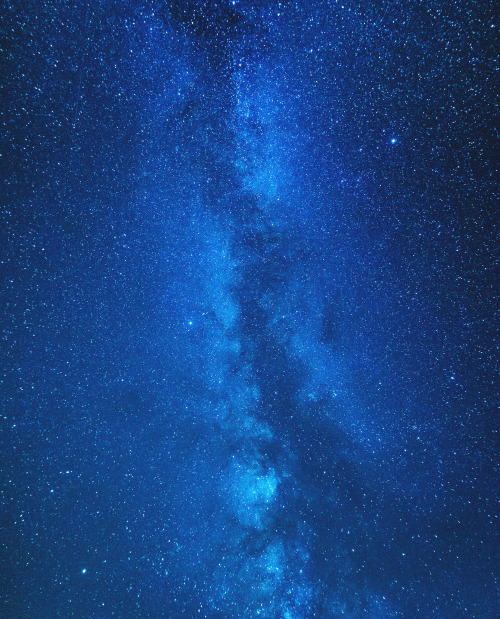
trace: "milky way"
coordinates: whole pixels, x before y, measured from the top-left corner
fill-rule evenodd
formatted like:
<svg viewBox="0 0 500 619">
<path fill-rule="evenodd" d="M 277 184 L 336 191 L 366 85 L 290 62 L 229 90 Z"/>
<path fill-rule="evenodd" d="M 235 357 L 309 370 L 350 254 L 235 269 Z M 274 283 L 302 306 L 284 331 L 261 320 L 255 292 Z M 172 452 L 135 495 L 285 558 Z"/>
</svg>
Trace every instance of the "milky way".
<svg viewBox="0 0 500 619">
<path fill-rule="evenodd" d="M 5 617 L 390 618 L 498 617 L 497 596 L 495 366 L 497 288 L 494 275 L 496 192 L 494 118 L 496 34 L 493 6 L 483 2 L 219 1 L 11 1 L 2 16 L 2 197 L 1 204 L 2 568 L 0 614 Z"/>
</svg>

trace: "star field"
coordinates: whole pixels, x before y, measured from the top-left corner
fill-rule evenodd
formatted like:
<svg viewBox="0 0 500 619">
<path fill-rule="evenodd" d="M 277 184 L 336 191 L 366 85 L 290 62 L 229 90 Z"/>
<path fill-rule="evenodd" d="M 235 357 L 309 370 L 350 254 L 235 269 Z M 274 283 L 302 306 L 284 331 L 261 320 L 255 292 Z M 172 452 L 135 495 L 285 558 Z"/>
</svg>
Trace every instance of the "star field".
<svg viewBox="0 0 500 619">
<path fill-rule="evenodd" d="M 492 2 L 458 1 L 214 0 L 34 1 L 11 0 L 1 12 L 0 262 L 1 522 L 0 616 L 5 617 L 176 617 L 297 619 L 322 618 L 493 618 L 498 616 L 497 349 L 497 196 L 495 116 L 498 24 Z"/>
</svg>

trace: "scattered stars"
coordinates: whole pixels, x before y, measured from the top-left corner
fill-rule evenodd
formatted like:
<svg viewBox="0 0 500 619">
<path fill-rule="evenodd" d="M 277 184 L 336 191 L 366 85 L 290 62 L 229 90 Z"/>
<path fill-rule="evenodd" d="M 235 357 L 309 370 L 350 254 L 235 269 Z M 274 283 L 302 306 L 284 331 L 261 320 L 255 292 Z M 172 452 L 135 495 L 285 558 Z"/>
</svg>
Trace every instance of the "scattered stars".
<svg viewBox="0 0 500 619">
<path fill-rule="evenodd" d="M 495 587 L 493 484 L 490 473 L 494 456 L 495 263 L 493 119 L 495 30 L 481 3 L 362 3 L 293 1 L 125 2 L 117 13 L 110 4 L 9 0 L 3 39 L 3 200 L 0 206 L 2 451 L 6 482 L 0 489 L 4 570 L 9 576 L 1 593 L 5 616 L 82 616 L 129 614 L 140 617 L 398 617 L 491 616 Z"/>
</svg>

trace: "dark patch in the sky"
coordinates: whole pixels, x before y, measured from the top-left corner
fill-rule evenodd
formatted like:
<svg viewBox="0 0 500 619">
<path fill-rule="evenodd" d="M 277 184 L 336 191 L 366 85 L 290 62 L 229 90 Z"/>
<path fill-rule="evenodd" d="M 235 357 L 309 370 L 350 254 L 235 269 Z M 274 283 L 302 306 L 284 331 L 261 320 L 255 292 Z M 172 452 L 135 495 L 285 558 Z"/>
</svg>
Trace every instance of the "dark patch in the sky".
<svg viewBox="0 0 500 619">
<path fill-rule="evenodd" d="M 343 334 L 343 325 L 345 318 L 346 320 L 341 296 L 337 294 L 329 297 L 325 304 L 322 325 L 322 338 L 325 343 L 331 346 L 339 345 Z"/>
</svg>

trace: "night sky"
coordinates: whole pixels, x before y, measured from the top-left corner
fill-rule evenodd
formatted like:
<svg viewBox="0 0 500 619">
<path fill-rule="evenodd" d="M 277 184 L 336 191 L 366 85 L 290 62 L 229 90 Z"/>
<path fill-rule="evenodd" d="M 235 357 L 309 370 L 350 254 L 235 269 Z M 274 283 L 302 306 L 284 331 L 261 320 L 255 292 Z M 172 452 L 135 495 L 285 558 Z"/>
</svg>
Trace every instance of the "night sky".
<svg viewBox="0 0 500 619">
<path fill-rule="evenodd" d="M 497 197 L 495 113 L 498 26 L 493 2 L 470 0 L 93 0 L 6 0 L 1 8 L 0 393 L 0 616 L 7 618 L 195 618 L 226 619 L 393 618 L 495 618 L 499 616 L 496 387 L 497 333 Z"/>
</svg>

